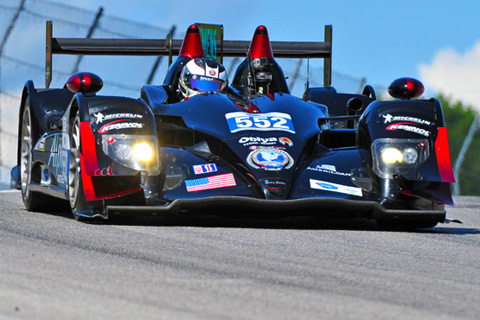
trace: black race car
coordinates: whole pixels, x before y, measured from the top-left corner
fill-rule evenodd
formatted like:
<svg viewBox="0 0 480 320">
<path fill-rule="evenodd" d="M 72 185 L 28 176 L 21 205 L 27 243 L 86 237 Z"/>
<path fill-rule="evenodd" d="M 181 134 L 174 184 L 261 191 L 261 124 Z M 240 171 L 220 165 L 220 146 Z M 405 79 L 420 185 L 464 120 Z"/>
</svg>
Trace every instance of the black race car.
<svg viewBox="0 0 480 320">
<path fill-rule="evenodd" d="M 450 160 L 447 135 L 441 105 L 437 99 L 417 100 L 424 90 L 419 80 L 404 78 L 393 81 L 388 90 L 396 100 L 379 102 L 372 87 L 367 85 L 362 94 L 340 94 L 330 84 L 331 42 L 270 42 L 266 27 L 258 26 L 251 42 L 222 40 L 216 47 L 222 56 L 244 56 L 229 86 L 220 91 L 208 91 L 185 98 L 179 94 L 179 83 L 182 71 L 188 62 L 204 55 L 200 27 L 195 24 L 189 27 L 184 40 L 52 39 L 51 22 L 47 22 L 47 89 L 37 89 L 31 80 L 25 84 L 20 110 L 18 164 L 12 170 L 11 187 L 20 190 L 27 210 L 47 210 L 61 202 L 69 201 L 74 217 L 79 220 L 105 219 L 117 216 L 187 212 L 252 217 L 314 216 L 323 217 L 362 217 L 376 220 L 381 227 L 433 227 L 439 222 L 447 222 L 444 204 L 453 205 L 449 186 L 454 180 Z M 64 88 L 50 89 L 52 53 L 83 54 L 163 55 L 179 55 L 170 67 L 163 85 L 144 85 L 139 99 L 97 95 L 103 84 L 99 77 L 89 72 L 76 73 L 69 78 Z M 291 96 L 276 57 L 325 58 L 325 87 L 307 88 L 302 98 Z M 325 36 L 331 41 L 331 33 Z"/>
</svg>

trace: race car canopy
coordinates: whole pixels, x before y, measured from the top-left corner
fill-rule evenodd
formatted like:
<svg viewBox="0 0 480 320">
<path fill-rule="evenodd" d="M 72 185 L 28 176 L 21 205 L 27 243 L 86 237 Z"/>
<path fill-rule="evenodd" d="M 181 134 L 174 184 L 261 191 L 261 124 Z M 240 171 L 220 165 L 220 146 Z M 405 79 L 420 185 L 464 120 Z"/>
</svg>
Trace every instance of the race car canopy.
<svg viewBox="0 0 480 320">
<path fill-rule="evenodd" d="M 188 28 L 183 42 L 180 51 L 179 56 L 187 57 L 190 58 L 203 57 L 204 55 L 200 33 L 199 27 L 195 24 L 191 24 Z"/>
<path fill-rule="evenodd" d="M 248 52 L 248 58 L 252 59 L 259 58 L 266 58 L 273 59 L 273 54 L 272 49 L 267 30 L 265 26 L 262 25 L 257 28 L 255 32 Z"/>
</svg>

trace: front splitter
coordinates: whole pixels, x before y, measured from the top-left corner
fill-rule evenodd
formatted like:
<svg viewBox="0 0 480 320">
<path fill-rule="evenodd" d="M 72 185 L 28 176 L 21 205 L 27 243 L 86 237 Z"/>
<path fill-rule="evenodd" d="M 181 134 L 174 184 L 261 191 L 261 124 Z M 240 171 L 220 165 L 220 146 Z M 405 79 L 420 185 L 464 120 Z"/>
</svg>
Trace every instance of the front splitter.
<svg viewBox="0 0 480 320">
<path fill-rule="evenodd" d="M 277 215 L 282 216 L 315 216 L 331 218 L 349 216 L 380 220 L 387 219 L 392 219 L 410 221 L 420 221 L 445 222 L 446 212 L 442 210 L 409 210 L 387 209 L 374 201 L 361 201 L 331 198 L 314 198 L 283 200 L 269 200 L 235 196 L 213 196 L 204 198 L 188 199 L 177 199 L 164 206 L 125 206 L 111 205 L 106 207 L 107 216 L 126 215 L 140 216 L 145 215 L 164 215 L 184 213 L 199 214 L 214 214 L 221 213 L 224 217 L 232 213 L 245 212 L 245 216 L 251 217 L 251 213 L 255 212 L 255 216 L 259 216 L 263 213 L 269 217 Z"/>
</svg>

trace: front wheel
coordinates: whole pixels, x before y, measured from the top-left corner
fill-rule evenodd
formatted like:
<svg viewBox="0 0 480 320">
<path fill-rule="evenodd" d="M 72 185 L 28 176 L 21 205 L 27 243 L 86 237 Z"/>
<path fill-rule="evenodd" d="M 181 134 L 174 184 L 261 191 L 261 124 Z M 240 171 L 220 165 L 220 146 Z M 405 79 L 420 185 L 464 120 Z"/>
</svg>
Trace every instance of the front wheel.
<svg viewBox="0 0 480 320">
<path fill-rule="evenodd" d="M 83 221 L 92 220 L 92 218 L 97 218 L 102 217 L 101 203 L 94 201 L 87 201 L 85 197 L 82 175 L 81 160 L 81 154 L 80 121 L 79 113 L 77 113 L 72 124 L 70 132 L 70 146 L 69 169 L 69 197 L 70 205 L 73 215 L 76 220 Z M 100 210 L 94 208 L 99 205 Z"/>
</svg>

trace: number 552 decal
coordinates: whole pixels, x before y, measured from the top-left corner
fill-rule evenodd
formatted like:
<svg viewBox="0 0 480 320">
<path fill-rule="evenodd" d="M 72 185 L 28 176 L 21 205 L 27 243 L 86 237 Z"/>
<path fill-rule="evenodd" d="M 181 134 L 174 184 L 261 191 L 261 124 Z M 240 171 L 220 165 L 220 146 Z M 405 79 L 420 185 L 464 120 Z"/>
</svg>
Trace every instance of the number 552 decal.
<svg viewBox="0 0 480 320">
<path fill-rule="evenodd" d="M 242 112 L 234 112 L 225 114 L 230 131 L 233 133 L 246 130 L 269 131 L 286 131 L 291 133 L 295 133 L 292 120 L 290 114 L 275 112 L 260 114 L 253 114 Z"/>
</svg>

